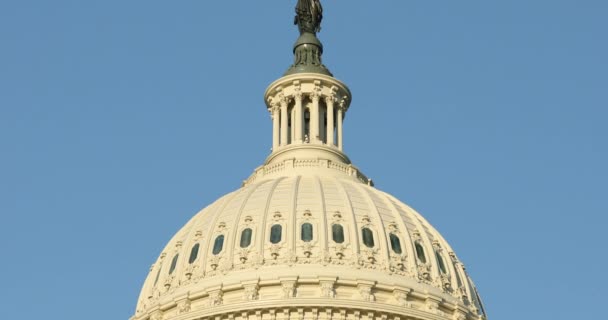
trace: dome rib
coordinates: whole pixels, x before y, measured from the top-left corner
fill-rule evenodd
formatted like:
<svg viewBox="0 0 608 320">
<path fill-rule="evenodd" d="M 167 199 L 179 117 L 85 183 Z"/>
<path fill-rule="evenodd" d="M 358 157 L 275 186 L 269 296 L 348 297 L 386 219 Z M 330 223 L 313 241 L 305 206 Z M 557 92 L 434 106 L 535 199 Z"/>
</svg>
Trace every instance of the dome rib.
<svg viewBox="0 0 608 320">
<path fill-rule="evenodd" d="M 291 252 L 295 255 L 296 251 L 297 241 L 297 223 L 298 219 L 297 212 L 297 198 L 298 192 L 302 177 L 297 175 L 294 179 L 292 191 L 290 195 L 290 203 L 291 207 L 288 210 L 288 222 L 291 230 L 286 230 L 286 237 L 291 240 L 289 244 Z"/>
<path fill-rule="evenodd" d="M 360 252 L 360 248 L 359 235 L 356 220 L 357 222 L 355 211 L 353 208 L 351 197 L 346 188 L 344 184 L 339 179 L 335 179 L 337 185 L 343 196 L 345 205 L 347 208 L 347 213 L 341 213 L 343 216 L 347 214 L 350 215 L 348 221 L 350 226 L 349 235 L 351 242 L 352 249 L 351 250 L 353 255 L 356 256 Z"/>
<path fill-rule="evenodd" d="M 320 217 L 321 215 L 320 224 L 321 226 L 318 232 L 319 236 L 319 242 L 323 245 L 321 249 L 321 255 L 329 251 L 329 241 L 328 233 L 329 227 L 327 213 L 327 204 L 325 200 L 325 193 L 322 180 L 320 176 L 315 176 L 314 180 L 317 185 L 319 190 L 318 195 L 320 203 L 321 210 Z"/>
</svg>

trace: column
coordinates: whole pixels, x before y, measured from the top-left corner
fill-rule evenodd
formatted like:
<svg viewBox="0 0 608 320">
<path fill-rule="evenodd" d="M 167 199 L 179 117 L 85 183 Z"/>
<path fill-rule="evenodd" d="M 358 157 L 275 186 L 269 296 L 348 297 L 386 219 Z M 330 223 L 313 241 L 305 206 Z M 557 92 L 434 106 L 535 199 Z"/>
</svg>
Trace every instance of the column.
<svg viewBox="0 0 608 320">
<path fill-rule="evenodd" d="M 291 144 L 292 143 L 295 141 L 295 110 L 292 108 L 290 111 L 288 107 L 288 111 L 290 119 L 290 126 L 288 142 L 289 140 Z"/>
<path fill-rule="evenodd" d="M 343 151 L 343 128 L 342 124 L 343 122 L 343 108 L 344 107 L 340 106 L 337 111 L 337 133 L 338 143 L 338 147 L 340 151 Z"/>
<path fill-rule="evenodd" d="M 299 142 L 303 142 L 304 122 L 303 110 L 302 101 L 302 94 L 300 90 L 296 90 L 295 96 L 295 107 L 294 105 L 295 111 L 295 141 Z"/>
<path fill-rule="evenodd" d="M 310 112 L 310 141 L 315 142 L 319 141 L 319 123 L 320 119 L 319 112 L 319 106 L 320 94 L 318 91 L 314 91 L 311 93 L 312 105 Z"/>
<path fill-rule="evenodd" d="M 281 120 L 281 131 L 280 146 L 284 146 L 288 144 L 288 104 L 287 102 L 289 100 L 285 97 L 281 96 L 280 98 Z"/>
<path fill-rule="evenodd" d="M 327 115 L 327 129 L 326 134 L 327 144 L 330 145 L 334 146 L 335 145 L 334 138 L 334 106 L 335 98 L 333 95 L 326 97 Z"/>
<path fill-rule="evenodd" d="M 273 123 L 273 151 L 276 151 L 279 146 L 279 129 L 280 125 L 279 120 L 280 115 L 279 112 L 279 106 L 276 104 L 274 104 L 271 109 L 272 115 L 271 115 Z"/>
</svg>

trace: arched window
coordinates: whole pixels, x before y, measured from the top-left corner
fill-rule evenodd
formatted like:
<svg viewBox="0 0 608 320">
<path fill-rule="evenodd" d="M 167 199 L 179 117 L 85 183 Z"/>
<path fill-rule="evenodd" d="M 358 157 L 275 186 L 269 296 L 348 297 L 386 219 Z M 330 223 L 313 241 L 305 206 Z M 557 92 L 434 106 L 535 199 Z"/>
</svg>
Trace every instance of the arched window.
<svg viewBox="0 0 608 320">
<path fill-rule="evenodd" d="M 276 244 L 280 242 L 282 237 L 282 226 L 277 224 L 271 227 L 270 240 L 271 243 Z"/>
<path fill-rule="evenodd" d="M 441 273 L 446 274 L 447 274 L 447 270 L 442 256 L 441 255 L 438 251 L 435 251 L 436 258 L 440 269 Z"/>
<path fill-rule="evenodd" d="M 176 267 L 179 255 L 180 254 L 176 254 L 173 259 L 170 266 L 169 273 L 170 274 L 172 274 L 174 271 Z"/>
<path fill-rule="evenodd" d="M 308 242 L 312 241 L 313 237 L 313 225 L 309 223 L 305 223 L 301 225 L 301 240 L 305 242 Z"/>
<path fill-rule="evenodd" d="M 241 234 L 240 245 L 241 248 L 247 248 L 251 243 L 252 234 L 252 230 L 251 228 L 247 228 L 243 230 Z"/>
<path fill-rule="evenodd" d="M 339 243 L 343 243 L 344 241 L 344 230 L 341 224 L 335 224 L 333 225 L 332 226 L 332 238 L 334 242 Z"/>
<path fill-rule="evenodd" d="M 158 271 L 155 278 L 154 285 L 154 287 L 157 283 L 159 279 L 162 268 L 162 266 L 161 266 Z"/>
<path fill-rule="evenodd" d="M 463 286 L 463 284 L 457 268 L 457 265 L 454 265 L 455 271 L 454 273 L 456 277 L 457 284 L 459 288 Z"/>
<path fill-rule="evenodd" d="M 372 231 L 368 228 L 363 228 L 362 231 L 362 238 L 363 242 L 367 247 L 372 248 L 374 247 L 374 240 Z"/>
<path fill-rule="evenodd" d="M 215 240 L 212 253 L 215 255 L 219 254 L 222 251 L 223 247 L 224 239 L 224 235 L 219 235 Z"/>
<path fill-rule="evenodd" d="M 485 315 L 485 309 L 482 302 L 478 292 L 476 288 L 474 288 L 476 299 L 482 314 Z"/>
<path fill-rule="evenodd" d="M 192 247 L 190 254 L 189 260 L 189 264 L 191 264 L 195 261 L 196 261 L 198 254 L 200 245 L 201 244 L 197 243 Z"/>
<path fill-rule="evenodd" d="M 399 237 L 396 235 L 391 233 L 389 237 L 390 239 L 391 247 L 394 252 L 398 254 L 402 254 L 402 250 Z"/>
<path fill-rule="evenodd" d="M 418 242 L 415 243 L 415 248 L 418 259 L 423 263 L 427 263 L 426 258 L 424 251 L 424 247 L 423 249 L 422 245 Z"/>
</svg>

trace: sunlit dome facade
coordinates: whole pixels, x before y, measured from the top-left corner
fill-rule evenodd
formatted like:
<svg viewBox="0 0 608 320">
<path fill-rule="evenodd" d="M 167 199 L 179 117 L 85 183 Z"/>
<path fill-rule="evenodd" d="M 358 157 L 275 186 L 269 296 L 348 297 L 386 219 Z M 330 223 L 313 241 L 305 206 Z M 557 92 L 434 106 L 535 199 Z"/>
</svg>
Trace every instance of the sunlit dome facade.
<svg viewBox="0 0 608 320">
<path fill-rule="evenodd" d="M 268 87 L 264 96 L 267 108 L 272 117 L 272 151 L 262 166 L 258 167 L 239 189 L 222 197 L 199 212 L 173 236 L 151 268 L 142 288 L 132 320 L 282 320 L 351 319 L 355 320 L 408 319 L 486 319 L 479 295 L 465 268 L 444 238 L 417 212 L 391 195 L 377 189 L 344 153 L 342 123 L 350 105 L 352 96 L 347 86 L 335 78 L 321 62 L 323 48 L 316 35 L 323 14 L 318 1 L 300 1 L 296 9 L 300 37 L 294 46 L 295 62 L 283 76 Z"/>
</svg>

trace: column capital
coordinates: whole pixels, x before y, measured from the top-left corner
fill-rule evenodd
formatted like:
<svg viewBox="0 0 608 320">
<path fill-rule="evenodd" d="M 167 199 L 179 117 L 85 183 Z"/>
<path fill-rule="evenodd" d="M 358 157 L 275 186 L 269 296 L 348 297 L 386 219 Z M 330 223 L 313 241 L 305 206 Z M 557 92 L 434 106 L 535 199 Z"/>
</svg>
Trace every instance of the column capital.
<svg viewBox="0 0 608 320">
<path fill-rule="evenodd" d="M 277 97 L 279 101 L 281 106 L 286 106 L 290 100 L 290 97 L 286 96 L 282 93 L 279 93 Z"/>
<path fill-rule="evenodd" d="M 293 95 L 296 100 L 300 100 L 301 102 L 303 95 L 303 94 L 300 87 L 296 87 L 294 90 L 294 94 Z"/>
<path fill-rule="evenodd" d="M 280 108 L 280 103 L 275 98 L 271 97 L 269 97 L 267 101 L 268 103 L 269 108 L 267 109 L 272 113 L 276 111 Z"/>
<path fill-rule="evenodd" d="M 338 105 L 338 109 L 343 110 L 341 111 L 346 111 L 347 107 L 348 107 L 347 103 L 348 97 L 345 96 L 344 98 L 343 96 Z"/>
<path fill-rule="evenodd" d="M 336 97 L 335 93 L 332 92 L 330 95 L 325 96 L 325 102 L 329 105 L 330 103 L 333 104 L 337 101 L 337 97 Z"/>
<path fill-rule="evenodd" d="M 310 98 L 314 101 L 312 102 L 318 102 L 322 96 L 320 88 L 318 91 L 315 87 L 315 91 L 314 89 L 310 94 Z"/>
<path fill-rule="evenodd" d="M 278 103 L 273 103 L 271 108 L 271 112 L 274 113 L 279 112 L 280 110 L 281 105 Z"/>
</svg>

